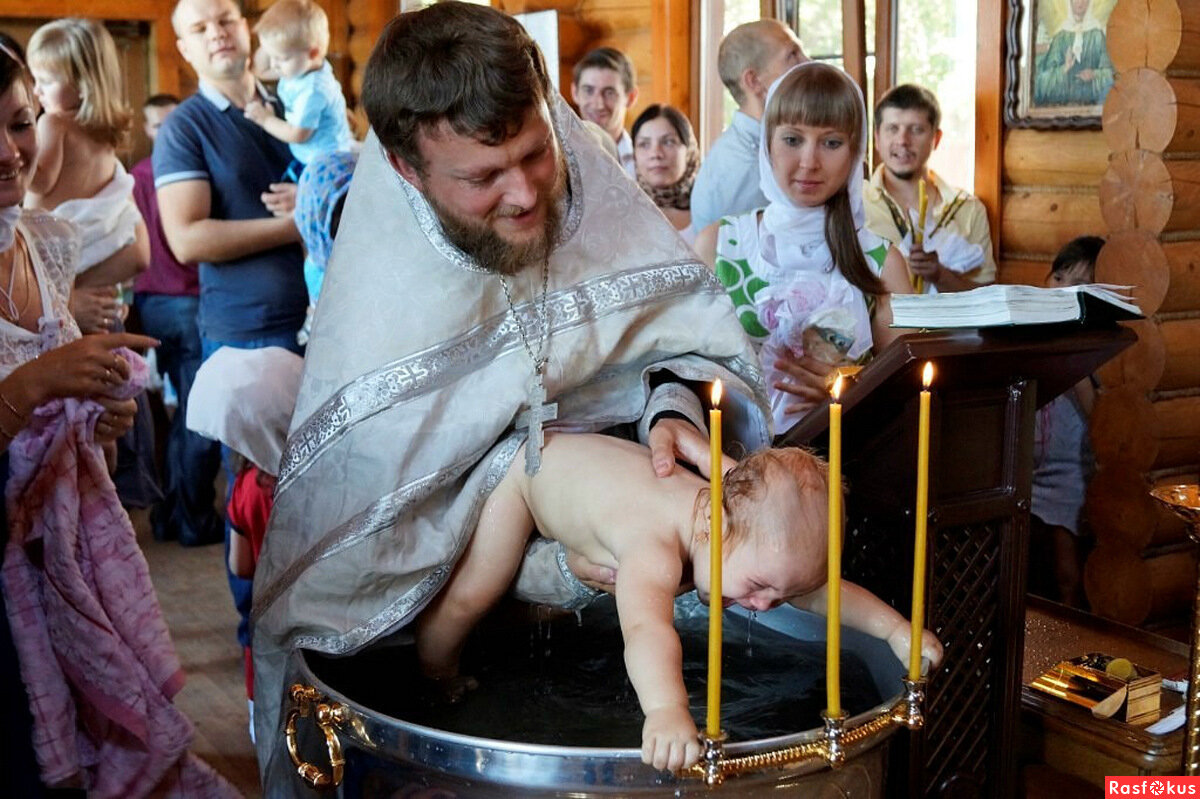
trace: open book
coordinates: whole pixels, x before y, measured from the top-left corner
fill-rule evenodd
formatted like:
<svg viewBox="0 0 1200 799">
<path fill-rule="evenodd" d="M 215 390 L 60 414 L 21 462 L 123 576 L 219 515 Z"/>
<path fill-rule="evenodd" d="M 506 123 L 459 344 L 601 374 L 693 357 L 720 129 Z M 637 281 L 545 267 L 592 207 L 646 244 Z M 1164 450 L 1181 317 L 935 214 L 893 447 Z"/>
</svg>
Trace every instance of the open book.
<svg viewBox="0 0 1200 799">
<path fill-rule="evenodd" d="M 891 299 L 894 327 L 913 328 L 954 328 L 1044 324 L 1070 322 L 1091 323 L 1143 318 L 1142 312 L 1126 292 L 1133 287 L 1104 284 L 1093 284 L 1056 288 L 1045 288 L 1023 285 L 994 284 L 963 292 L 912 295 L 894 294 Z"/>
</svg>

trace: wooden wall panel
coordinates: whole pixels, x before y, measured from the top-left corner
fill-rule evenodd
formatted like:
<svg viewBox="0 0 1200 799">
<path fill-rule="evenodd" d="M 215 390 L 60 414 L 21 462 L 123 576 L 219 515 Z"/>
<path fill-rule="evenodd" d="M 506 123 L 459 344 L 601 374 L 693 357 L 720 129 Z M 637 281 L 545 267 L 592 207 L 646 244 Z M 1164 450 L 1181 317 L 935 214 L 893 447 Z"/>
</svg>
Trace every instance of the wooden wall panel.
<svg viewBox="0 0 1200 799">
<path fill-rule="evenodd" d="M 1002 99 L 1005 75 L 1005 24 L 1007 3 L 1002 0 L 977 0 L 976 88 L 975 109 L 975 193 L 988 209 L 994 252 L 999 260 L 1003 253 L 1001 234 L 1001 213 L 1003 146 L 1003 124 Z"/>
<path fill-rule="evenodd" d="M 1026 258 L 1035 254 L 1049 262 L 1062 246 L 1077 236 L 1103 233 L 1105 228 L 1096 193 L 1092 191 L 1037 186 L 1007 188 L 1003 196 L 1001 231 L 1002 253 L 1005 258 L 1016 255 Z"/>
<path fill-rule="evenodd" d="M 1052 186 L 1097 187 L 1107 167 L 1109 149 L 1101 131 L 1086 131 L 1067 133 L 1029 129 L 1011 129 L 1004 135 L 1003 162 L 1003 182 L 1010 186 Z"/>
<path fill-rule="evenodd" d="M 999 281 L 1009 283 L 1042 282 L 1057 250 L 1078 235 L 1104 235 L 1108 228 L 1100 208 L 1099 186 L 1107 169 L 1107 146 L 1100 131 L 1049 131 L 1011 128 L 1004 133 L 1002 166 L 1003 192 L 1001 200 L 999 246 Z M 1043 262 L 1046 267 L 1038 273 L 1023 265 L 1031 261 Z M 1036 281 L 1029 281 L 1030 274 L 1036 276 Z"/>
<path fill-rule="evenodd" d="M 47 19 L 76 16 L 82 13 L 98 19 L 140 21 L 148 23 L 150 27 L 150 44 L 153 60 L 150 69 L 152 92 L 166 92 L 184 96 L 194 91 L 196 84 L 193 74 L 176 49 L 174 32 L 170 24 L 170 15 L 175 3 L 170 0 L 89 0 L 85 8 L 76 0 L 27 0 L 23 2 L 5 2 L 0 9 L 0 17 Z"/>
<path fill-rule="evenodd" d="M 668 102 L 680 108 L 695 121 L 692 105 L 691 52 L 691 23 L 692 3 L 688 0 L 563 0 L 492 0 L 495 6 L 511 14 L 553 9 L 559 12 L 560 44 L 560 89 L 569 100 L 573 66 L 589 50 L 603 46 L 615 47 L 629 56 L 636 72 L 639 96 L 626 119 L 629 125 L 647 105 L 657 102 Z"/>
</svg>

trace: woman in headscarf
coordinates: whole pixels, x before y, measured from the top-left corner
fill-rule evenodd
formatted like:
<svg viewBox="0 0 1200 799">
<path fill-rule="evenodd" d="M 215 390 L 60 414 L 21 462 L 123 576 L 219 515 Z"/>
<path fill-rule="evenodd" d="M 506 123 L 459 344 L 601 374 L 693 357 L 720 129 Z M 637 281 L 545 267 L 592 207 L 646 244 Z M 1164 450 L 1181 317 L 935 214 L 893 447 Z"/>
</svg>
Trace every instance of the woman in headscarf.
<svg viewBox="0 0 1200 799">
<path fill-rule="evenodd" d="M 759 157 L 760 185 L 770 204 L 765 208 L 722 220 L 706 228 L 697 239 L 696 252 L 712 266 L 729 293 L 745 331 L 758 344 L 771 399 L 777 434 L 787 431 L 806 411 L 829 395 L 827 382 L 837 365 L 860 363 L 903 331 L 891 329 L 890 293 L 910 293 L 903 256 L 884 240 L 866 231 L 862 197 L 863 165 L 867 137 L 866 112 L 860 90 L 841 69 L 811 61 L 793 68 L 772 85 L 767 99 Z"/>
<path fill-rule="evenodd" d="M 633 140 L 637 182 L 689 244 L 695 241 L 695 232 L 691 227 L 690 197 L 692 187 L 699 165 L 699 149 L 690 123 L 680 111 L 669 105 L 654 104 L 645 109 L 634 122 L 631 133 Z"/>
</svg>

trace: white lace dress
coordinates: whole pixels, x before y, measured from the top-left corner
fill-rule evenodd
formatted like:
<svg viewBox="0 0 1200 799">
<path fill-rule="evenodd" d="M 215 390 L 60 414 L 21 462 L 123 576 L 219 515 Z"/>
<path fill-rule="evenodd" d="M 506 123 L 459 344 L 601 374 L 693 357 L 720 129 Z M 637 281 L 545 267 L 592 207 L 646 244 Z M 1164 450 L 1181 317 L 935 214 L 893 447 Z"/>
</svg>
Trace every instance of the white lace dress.
<svg viewBox="0 0 1200 799">
<path fill-rule="evenodd" d="M 0 380 L 17 367 L 43 353 L 80 337 L 80 331 L 69 310 L 68 302 L 80 253 L 80 241 L 76 229 L 71 223 L 41 211 L 24 211 L 17 224 L 17 231 L 27 245 L 39 291 L 42 310 L 38 332 L 31 331 L 0 317 Z"/>
</svg>

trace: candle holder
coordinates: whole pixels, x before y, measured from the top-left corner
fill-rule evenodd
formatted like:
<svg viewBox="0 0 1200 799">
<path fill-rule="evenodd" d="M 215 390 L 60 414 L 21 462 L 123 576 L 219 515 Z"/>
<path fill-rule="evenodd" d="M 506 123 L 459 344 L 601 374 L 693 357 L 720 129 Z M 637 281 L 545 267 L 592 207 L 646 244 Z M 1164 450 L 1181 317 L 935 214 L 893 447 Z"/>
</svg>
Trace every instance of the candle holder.
<svg viewBox="0 0 1200 799">
<path fill-rule="evenodd" d="M 846 716 L 844 712 L 831 716 L 827 711 L 823 711 L 821 716 L 824 720 L 826 749 L 825 756 L 830 767 L 834 769 L 840 768 L 846 762 L 846 754 L 844 741 Z"/>
<path fill-rule="evenodd" d="M 925 697 L 926 679 L 911 680 L 906 677 L 901 679 L 905 689 L 904 696 L 893 710 L 893 720 L 905 726 L 910 730 L 917 730 L 922 728 L 924 723 L 923 706 Z"/>
<path fill-rule="evenodd" d="M 702 756 L 699 765 L 703 772 L 703 779 L 707 786 L 716 787 L 724 783 L 724 771 L 723 767 L 724 755 L 724 744 L 728 737 L 723 729 L 715 736 L 711 736 L 706 732 L 701 732 L 700 737 L 703 748 Z"/>
<path fill-rule="evenodd" d="M 1200 572 L 1198 570 L 1196 599 L 1194 600 L 1189 663 L 1188 688 L 1186 700 L 1186 722 L 1183 755 L 1183 771 L 1186 776 L 1200 776 Z M 1200 544 L 1200 484 L 1161 486 L 1153 489 L 1150 493 L 1155 500 L 1185 521 L 1192 542 Z"/>
</svg>

